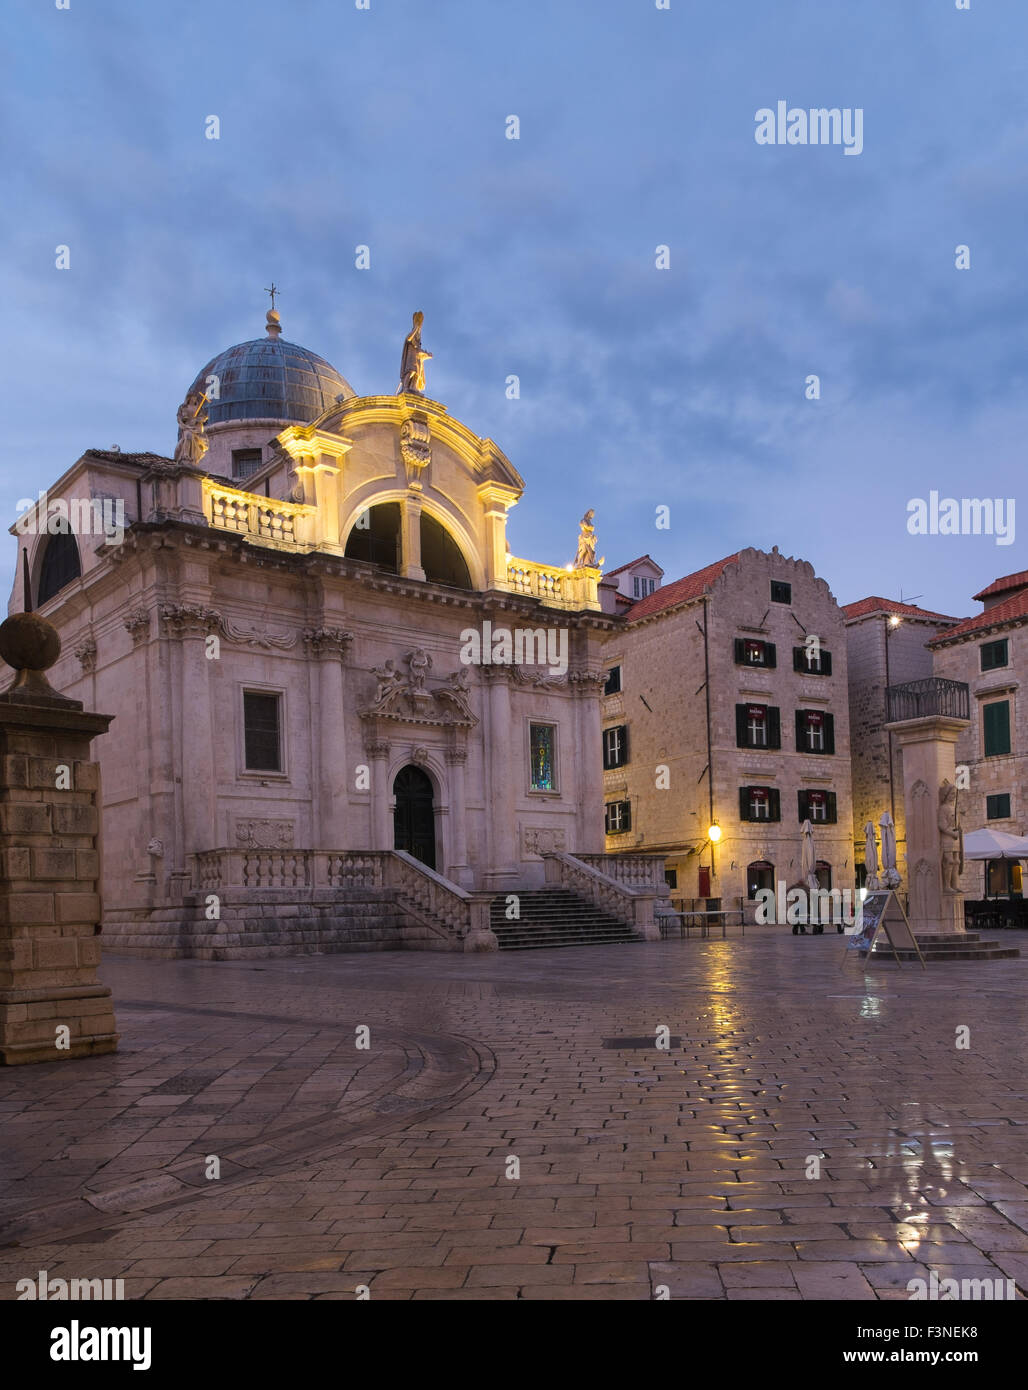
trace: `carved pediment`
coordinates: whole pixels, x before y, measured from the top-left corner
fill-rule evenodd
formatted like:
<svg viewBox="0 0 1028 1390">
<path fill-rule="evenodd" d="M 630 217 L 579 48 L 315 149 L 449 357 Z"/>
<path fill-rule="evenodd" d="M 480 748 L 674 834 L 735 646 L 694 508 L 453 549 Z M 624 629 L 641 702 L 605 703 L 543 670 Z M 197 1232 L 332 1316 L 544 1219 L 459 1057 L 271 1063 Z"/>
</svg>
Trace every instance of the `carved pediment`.
<svg viewBox="0 0 1028 1390">
<path fill-rule="evenodd" d="M 379 681 L 375 698 L 358 713 L 362 719 L 382 719 L 407 723 L 472 727 L 479 722 L 470 705 L 470 692 L 467 668 L 461 667 L 447 676 L 435 688 L 427 688 L 426 681 L 433 659 L 421 649 L 415 649 L 404 656 L 409 671 L 406 676 L 397 670 L 394 659 L 388 659 L 381 668 L 369 668 Z"/>
</svg>

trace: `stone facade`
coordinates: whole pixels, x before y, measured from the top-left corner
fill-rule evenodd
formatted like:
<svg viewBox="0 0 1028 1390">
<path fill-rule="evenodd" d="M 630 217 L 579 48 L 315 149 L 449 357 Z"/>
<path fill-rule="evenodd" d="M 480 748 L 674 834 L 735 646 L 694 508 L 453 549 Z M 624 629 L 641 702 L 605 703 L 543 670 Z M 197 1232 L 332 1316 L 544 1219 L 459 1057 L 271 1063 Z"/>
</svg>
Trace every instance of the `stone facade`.
<svg viewBox="0 0 1028 1390">
<path fill-rule="evenodd" d="M 482 925 L 476 895 L 543 885 L 545 852 L 596 853 L 603 848 L 601 770 L 576 750 L 599 746 L 603 634 L 613 625 L 599 607 L 597 569 L 548 566 L 508 554 L 505 523 L 525 484 L 501 451 L 424 396 L 348 396 L 308 423 L 282 427 L 244 491 L 201 467 L 161 457 L 89 450 L 49 491 L 49 499 L 115 492 L 125 503 L 128 530 L 121 541 L 77 534 L 78 572 L 38 608 L 61 632 L 64 652 L 53 676 L 60 689 L 115 716 L 114 730 L 96 743 L 104 775 L 103 829 L 108 843 L 107 927 L 112 943 L 169 954 L 229 954 L 248 947 L 274 948 L 268 921 L 278 913 L 282 946 L 308 950 L 468 941 Z M 521 651 L 490 664 L 467 658 L 467 633 L 530 633 Z M 378 866 L 370 878 L 346 879 L 360 853 L 387 854 L 406 845 L 425 870 Z M 18 537 L 37 594 L 51 538 L 28 525 Z M 254 432 L 242 421 L 219 425 L 216 454 L 223 461 Z M 396 528 L 393 549 L 360 550 L 381 519 Z M 420 814 L 421 841 L 399 844 L 397 824 Z M 23 607 L 21 552 L 10 612 Z"/>
<path fill-rule="evenodd" d="M 938 635 L 931 648 L 935 676 L 966 683 L 970 690 L 970 724 L 958 737 L 955 752 L 957 766 L 967 768 L 966 787 L 960 790 L 962 824 L 966 833 L 986 827 L 1016 835 L 1028 835 L 1028 700 L 1021 694 L 1019 674 L 1028 668 L 1028 575 L 1022 575 L 1020 585 L 999 589 L 995 596 L 986 589 L 983 612 Z M 1009 728 L 1009 752 L 987 752 L 984 710 L 988 707 L 1006 705 Z M 985 861 L 967 861 L 960 883 L 966 897 L 977 900 L 986 897 Z M 1009 797 L 1009 815 L 990 815 L 990 811 L 1005 809 L 989 799 Z M 1003 664 L 993 664 L 1000 654 L 994 650 L 983 655 L 983 649 L 1006 643 Z M 994 892 L 1006 892 L 998 883 L 993 885 Z M 990 590 L 1005 583 L 999 580 Z"/>
<path fill-rule="evenodd" d="M 606 669 L 621 667 L 620 690 L 603 697 L 603 729 L 627 729 L 628 761 L 604 772 L 604 801 L 630 806 L 630 829 L 606 836 L 607 852 L 663 853 L 677 880 L 671 898 L 687 902 L 718 897 L 725 908 L 752 910 L 748 867 L 758 861 L 768 863 L 772 877 L 792 884 L 800 879 L 801 825 L 799 793 L 813 793 L 833 822 L 814 821 L 815 854 L 829 867 L 832 887 L 851 888 L 855 866 L 851 840 L 850 748 L 845 632 L 842 614 L 826 584 L 805 561 L 751 549 L 659 589 L 631 607 L 620 630 L 609 635 L 605 649 Z M 777 711 L 778 747 L 738 747 L 737 706 Z M 834 753 L 797 752 L 796 711 L 821 715 L 822 739 L 834 730 Z M 776 793 L 780 819 L 742 820 L 741 788 L 758 787 Z M 810 636 L 831 659 L 830 675 L 794 670 L 794 653 Z M 750 665 L 741 643 L 773 644 L 774 664 Z M 706 832 L 713 819 L 723 835 L 711 854 Z"/>
<path fill-rule="evenodd" d="M 896 828 L 898 869 L 905 882 L 906 840 L 902 756 L 895 739 L 887 732 L 886 687 L 929 677 L 933 674 L 932 655 L 926 643 L 958 620 L 887 599 L 867 598 L 845 606 L 846 637 L 852 760 L 853 832 L 855 863 L 864 863 L 865 825 L 870 819 L 877 826 L 884 811 L 891 813 Z"/>
</svg>

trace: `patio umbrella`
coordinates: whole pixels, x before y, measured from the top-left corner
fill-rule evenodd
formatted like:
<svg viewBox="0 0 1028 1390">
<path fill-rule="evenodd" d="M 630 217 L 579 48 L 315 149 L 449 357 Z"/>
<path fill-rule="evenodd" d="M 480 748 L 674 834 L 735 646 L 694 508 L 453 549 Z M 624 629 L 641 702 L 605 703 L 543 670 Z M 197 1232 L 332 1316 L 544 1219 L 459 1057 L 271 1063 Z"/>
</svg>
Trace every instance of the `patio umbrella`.
<svg viewBox="0 0 1028 1390">
<path fill-rule="evenodd" d="M 801 835 L 801 853 L 800 876 L 811 891 L 816 890 L 819 886 L 816 874 L 816 859 L 812 827 L 810 819 L 805 819 L 802 824 Z"/>
<path fill-rule="evenodd" d="M 865 861 L 866 875 L 865 886 L 872 891 L 878 888 L 878 862 L 877 845 L 874 822 L 869 820 L 865 826 Z"/>
<path fill-rule="evenodd" d="M 896 862 L 896 844 L 895 827 L 890 813 L 885 811 L 880 819 L 882 854 L 882 867 L 881 882 L 886 887 L 893 888 L 899 886 L 901 881 Z"/>
<path fill-rule="evenodd" d="M 1028 858 L 1028 838 L 1014 835 L 996 830 L 979 829 L 964 836 L 964 855 L 966 859 L 981 860 L 1010 859 L 1019 860 Z"/>
</svg>

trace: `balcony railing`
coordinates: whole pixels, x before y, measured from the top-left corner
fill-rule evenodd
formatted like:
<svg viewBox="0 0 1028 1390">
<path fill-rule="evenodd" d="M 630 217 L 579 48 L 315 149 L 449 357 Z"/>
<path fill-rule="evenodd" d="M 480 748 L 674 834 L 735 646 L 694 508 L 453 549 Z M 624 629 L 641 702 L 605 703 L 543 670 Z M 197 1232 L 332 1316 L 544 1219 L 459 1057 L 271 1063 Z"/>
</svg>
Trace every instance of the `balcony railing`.
<svg viewBox="0 0 1028 1390">
<path fill-rule="evenodd" d="M 970 694 L 968 684 L 938 677 L 932 677 L 887 687 L 887 722 L 896 722 L 928 716 L 944 716 L 966 720 L 970 719 Z"/>
</svg>

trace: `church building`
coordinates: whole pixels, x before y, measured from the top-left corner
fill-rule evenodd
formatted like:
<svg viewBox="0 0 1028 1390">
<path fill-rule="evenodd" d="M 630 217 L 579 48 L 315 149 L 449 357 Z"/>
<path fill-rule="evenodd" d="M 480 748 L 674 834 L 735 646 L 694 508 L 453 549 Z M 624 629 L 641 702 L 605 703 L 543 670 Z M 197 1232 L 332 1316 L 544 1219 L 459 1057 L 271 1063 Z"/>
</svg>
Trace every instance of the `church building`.
<svg viewBox="0 0 1028 1390">
<path fill-rule="evenodd" d="M 613 872 L 604 851 L 601 745 L 602 640 L 614 621 L 601 610 L 591 512 L 583 519 L 575 564 L 548 565 L 510 555 L 505 523 L 525 484 L 498 446 L 474 433 L 426 394 L 420 313 L 403 345 L 400 385 L 390 394 L 361 395 L 323 358 L 282 338 L 279 313 L 271 308 L 263 337 L 220 351 L 197 373 L 179 410 L 175 456 L 89 449 L 13 524 L 20 556 L 9 612 L 32 606 L 59 629 L 64 651 L 50 677 L 56 689 L 115 719 L 94 749 L 102 770 L 105 944 L 115 950 L 212 957 L 412 946 L 441 949 L 493 949 L 507 899 L 549 890 L 603 912 L 633 936 L 651 933 L 652 884 L 662 883 L 662 865 L 624 862 Z"/>
</svg>

